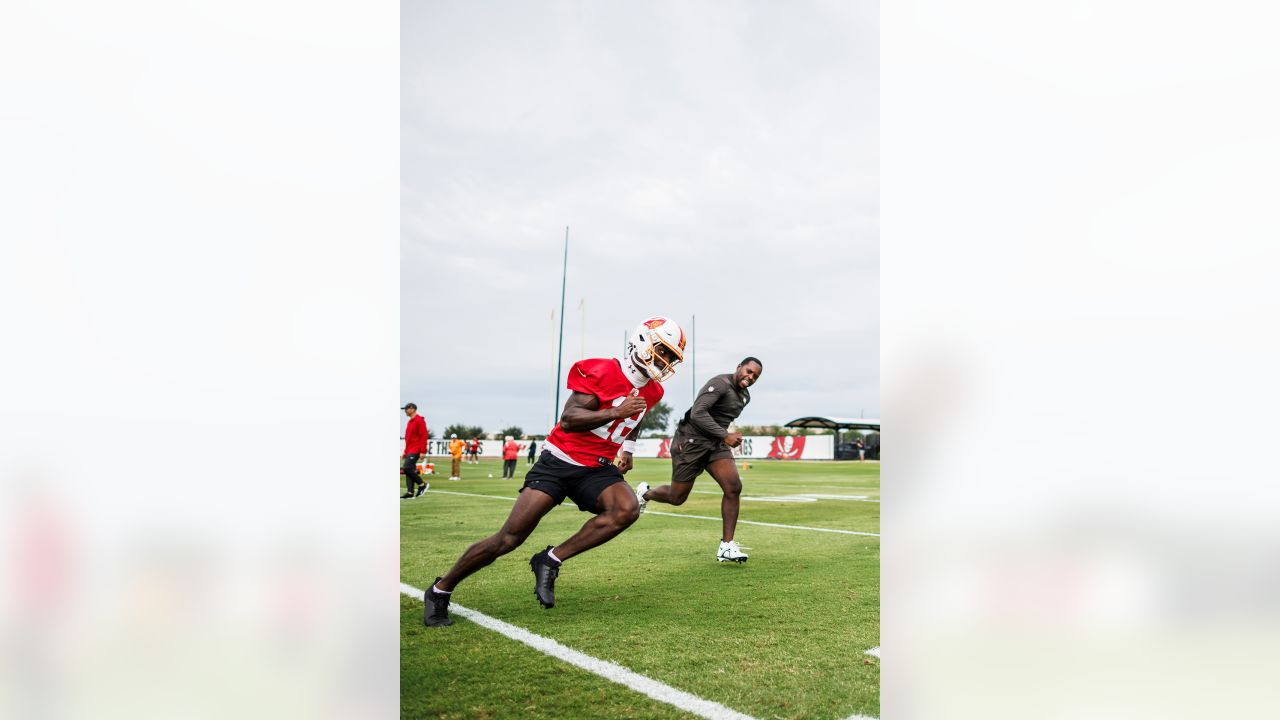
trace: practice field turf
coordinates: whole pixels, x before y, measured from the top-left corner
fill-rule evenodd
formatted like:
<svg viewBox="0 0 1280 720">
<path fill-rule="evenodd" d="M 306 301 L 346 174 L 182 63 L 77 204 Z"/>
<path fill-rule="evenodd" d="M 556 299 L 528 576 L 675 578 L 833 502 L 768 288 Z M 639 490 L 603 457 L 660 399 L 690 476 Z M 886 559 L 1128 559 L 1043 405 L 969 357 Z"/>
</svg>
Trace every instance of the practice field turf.
<svg viewBox="0 0 1280 720">
<path fill-rule="evenodd" d="M 879 645 L 879 463 L 754 461 L 741 472 L 744 486 L 740 519 L 808 528 L 739 524 L 736 538 L 751 556 L 744 565 L 714 561 L 720 534 L 720 490 L 708 474 L 701 475 L 685 505 L 678 507 L 651 502 L 637 523 L 612 541 L 565 563 L 556 585 L 556 607 L 544 611 L 534 598 L 529 556 L 572 535 L 588 517 L 569 501 L 549 513 L 524 545 L 459 585 L 454 602 L 755 718 L 842 720 L 852 715 L 879 716 L 879 659 L 864 652 Z M 401 711 L 404 718 L 496 719 L 503 718 L 687 718 L 695 716 L 554 658 L 455 615 L 453 627 L 424 628 L 422 601 L 401 595 Z M 522 457 L 514 480 L 501 480 L 501 460 L 463 466 L 462 481 L 426 475 L 432 489 L 418 499 L 401 502 L 401 580 L 424 589 L 471 543 L 499 529 L 529 466 Z M 661 485 L 669 480 L 670 460 L 640 458 L 626 480 Z M 753 500 L 762 497 L 795 500 L 802 495 L 818 497 L 808 503 Z M 868 533 L 876 536 L 821 532 L 818 527 Z M 653 511 L 714 518 L 671 517 Z M 448 459 L 435 465 L 448 472 Z"/>
</svg>

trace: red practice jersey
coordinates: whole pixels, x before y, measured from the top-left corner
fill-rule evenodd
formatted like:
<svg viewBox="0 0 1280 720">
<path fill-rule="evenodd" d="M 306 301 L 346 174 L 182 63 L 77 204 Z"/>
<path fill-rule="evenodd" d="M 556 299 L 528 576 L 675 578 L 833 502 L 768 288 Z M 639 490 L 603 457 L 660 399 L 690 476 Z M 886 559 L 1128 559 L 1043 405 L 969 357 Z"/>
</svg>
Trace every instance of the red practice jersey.
<svg viewBox="0 0 1280 720">
<path fill-rule="evenodd" d="M 639 396 L 645 400 L 647 409 L 631 417 L 615 420 L 586 432 L 566 432 L 557 423 L 545 442 L 546 450 L 561 459 L 579 465 L 590 466 L 611 464 L 617 456 L 623 441 L 628 439 L 647 411 L 663 397 L 664 392 L 661 383 L 651 380 L 638 390 Z M 617 407 L 636 388 L 622 370 L 617 359 L 585 359 L 574 364 L 569 370 L 567 388 L 576 392 L 593 395 L 598 398 L 600 408 Z"/>
<path fill-rule="evenodd" d="M 404 455 L 423 454 L 427 451 L 427 429 L 423 416 L 415 414 L 408 422 L 406 429 Z"/>
</svg>

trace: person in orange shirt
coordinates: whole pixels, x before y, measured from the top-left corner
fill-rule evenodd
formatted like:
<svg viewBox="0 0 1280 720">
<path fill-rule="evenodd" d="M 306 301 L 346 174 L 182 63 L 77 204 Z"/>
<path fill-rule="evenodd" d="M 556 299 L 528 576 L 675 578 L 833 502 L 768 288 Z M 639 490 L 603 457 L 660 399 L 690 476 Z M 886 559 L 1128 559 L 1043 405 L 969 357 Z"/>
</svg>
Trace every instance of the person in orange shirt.
<svg viewBox="0 0 1280 720">
<path fill-rule="evenodd" d="M 515 469 L 519 452 L 519 445 L 509 434 L 505 439 L 503 447 L 503 478 L 514 478 Z"/>
<path fill-rule="evenodd" d="M 461 462 L 464 449 L 466 443 L 462 440 L 458 439 L 456 434 L 450 434 L 449 450 L 452 457 L 452 470 L 450 480 L 460 480 Z"/>
</svg>

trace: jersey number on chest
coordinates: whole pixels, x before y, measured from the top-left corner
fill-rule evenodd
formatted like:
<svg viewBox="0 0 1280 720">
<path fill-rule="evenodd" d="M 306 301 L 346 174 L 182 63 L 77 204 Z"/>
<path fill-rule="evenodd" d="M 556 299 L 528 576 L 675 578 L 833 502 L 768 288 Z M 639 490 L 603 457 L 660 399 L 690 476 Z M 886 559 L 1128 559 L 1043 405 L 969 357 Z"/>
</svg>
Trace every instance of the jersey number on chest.
<svg viewBox="0 0 1280 720">
<path fill-rule="evenodd" d="M 639 414 L 633 417 L 624 418 L 607 423 L 591 430 L 592 433 L 604 439 L 620 444 L 640 422 L 646 411 L 642 410 Z M 612 408 L 621 405 L 625 398 L 620 396 L 611 403 Z"/>
</svg>

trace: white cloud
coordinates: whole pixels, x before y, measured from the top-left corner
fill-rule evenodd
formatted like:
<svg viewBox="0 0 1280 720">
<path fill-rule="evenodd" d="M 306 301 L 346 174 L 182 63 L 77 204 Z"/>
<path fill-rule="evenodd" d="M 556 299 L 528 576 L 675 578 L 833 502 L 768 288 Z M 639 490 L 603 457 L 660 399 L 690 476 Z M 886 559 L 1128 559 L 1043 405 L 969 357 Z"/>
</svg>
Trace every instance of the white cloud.
<svg viewBox="0 0 1280 720">
<path fill-rule="evenodd" d="M 495 427 L 500 420 L 542 430 L 552 410 L 555 335 L 548 314 L 559 305 L 561 248 L 565 224 L 571 226 L 564 368 L 580 354 L 583 329 L 575 307 L 587 297 L 587 354 L 614 355 L 623 331 L 648 314 L 667 313 L 686 324 L 698 315 L 698 376 L 727 371 L 745 354 L 760 354 L 767 368 L 744 422 L 775 422 L 818 411 L 878 414 L 878 21 L 875 4 L 678 3 L 624 4 L 480 2 L 405 6 L 402 16 L 402 390 L 436 424 L 465 420 Z M 688 402 L 689 366 L 667 389 L 678 412 Z"/>
</svg>

